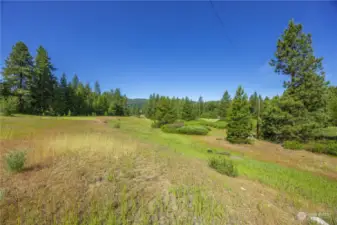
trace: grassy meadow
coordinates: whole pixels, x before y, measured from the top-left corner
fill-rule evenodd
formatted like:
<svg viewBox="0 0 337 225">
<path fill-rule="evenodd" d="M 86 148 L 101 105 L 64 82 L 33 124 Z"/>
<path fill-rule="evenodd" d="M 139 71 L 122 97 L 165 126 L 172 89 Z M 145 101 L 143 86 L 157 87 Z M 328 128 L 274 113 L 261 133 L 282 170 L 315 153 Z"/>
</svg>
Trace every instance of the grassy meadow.
<svg viewBox="0 0 337 225">
<path fill-rule="evenodd" d="M 13 117 L 0 117 L 0 224 L 165 224 L 300 224 L 295 215 L 300 211 L 311 213 L 328 213 L 333 216 L 337 209 L 337 157 L 304 151 L 293 151 L 284 149 L 279 145 L 257 140 L 251 145 L 233 145 L 224 140 L 226 133 L 221 124 L 214 126 L 206 136 L 165 133 L 160 129 L 151 128 L 151 121 L 145 118 L 127 117 L 46 117 L 17 115 Z M 226 176 L 209 167 L 208 162 L 209 157 L 226 157 L 233 161 L 238 171 L 238 177 Z M 16 173 L 8 172 L 5 157 L 10 151 L 26 151 L 26 162 L 23 171 Z M 203 123 L 216 123 L 216 121 L 206 121 Z M 332 225 L 336 222 L 328 220 Z"/>
</svg>

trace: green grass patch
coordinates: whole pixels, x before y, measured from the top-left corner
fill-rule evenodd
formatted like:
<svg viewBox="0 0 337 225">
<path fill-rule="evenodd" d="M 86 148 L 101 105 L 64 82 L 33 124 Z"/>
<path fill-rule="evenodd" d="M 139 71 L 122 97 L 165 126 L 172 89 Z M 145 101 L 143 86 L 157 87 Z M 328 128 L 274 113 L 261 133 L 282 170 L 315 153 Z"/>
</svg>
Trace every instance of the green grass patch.
<svg viewBox="0 0 337 225">
<path fill-rule="evenodd" d="M 337 187 L 337 181 L 331 180 L 327 178 L 292 168 L 285 167 L 277 164 L 259 161 L 244 157 L 236 162 L 239 174 L 253 180 L 256 180 L 280 191 L 296 197 L 331 206 L 337 205 L 337 197 L 336 193 Z M 206 160 L 209 158 L 209 154 L 207 153 L 208 145 L 189 136 L 163 132 L 159 129 L 150 128 L 151 121 L 146 119 L 131 118 L 122 119 L 122 126 L 121 130 L 134 137 L 151 144 L 158 145 L 159 148 L 162 148 L 183 154 L 189 157 L 194 157 Z M 213 149 L 220 152 L 225 150 L 221 148 Z M 232 155 L 238 153 L 231 151 L 229 151 Z"/>
<path fill-rule="evenodd" d="M 246 159 L 237 161 L 238 169 L 239 173 L 251 179 L 260 181 L 261 182 L 279 190 L 313 202 L 318 203 L 325 204 L 329 206 L 337 206 L 337 197 L 336 193 L 337 187 L 337 182 L 324 177 L 314 175 L 309 172 L 301 171 L 291 168 L 284 167 L 279 165 L 245 158 Z"/>
<path fill-rule="evenodd" d="M 121 124 L 120 121 L 110 121 L 112 127 L 117 129 L 121 128 Z"/>
</svg>

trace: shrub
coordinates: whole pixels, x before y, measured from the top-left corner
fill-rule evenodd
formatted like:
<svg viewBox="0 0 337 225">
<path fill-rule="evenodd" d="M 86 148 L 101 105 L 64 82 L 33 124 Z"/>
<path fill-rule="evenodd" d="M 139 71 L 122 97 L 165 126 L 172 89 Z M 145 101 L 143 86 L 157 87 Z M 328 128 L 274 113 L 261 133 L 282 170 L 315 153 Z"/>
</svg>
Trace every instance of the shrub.
<svg viewBox="0 0 337 225">
<path fill-rule="evenodd" d="M 200 135 L 205 135 L 210 131 L 206 128 L 208 127 L 197 125 L 186 125 L 185 127 L 184 123 L 177 123 L 173 124 L 168 124 L 164 125 L 161 127 L 162 131 L 166 132 L 167 133 L 178 133 L 183 134 Z"/>
<path fill-rule="evenodd" d="M 326 147 L 325 144 L 317 142 L 313 142 L 315 141 L 311 142 L 310 142 L 304 145 L 304 149 L 312 152 L 323 153 L 327 152 L 326 151 Z"/>
<path fill-rule="evenodd" d="M 13 151 L 5 155 L 5 160 L 7 164 L 8 170 L 14 172 L 18 172 L 22 170 L 23 169 L 26 158 L 26 153 L 23 151 Z"/>
<path fill-rule="evenodd" d="M 328 145 L 327 143 L 327 148 L 326 153 L 332 155 L 337 156 L 337 142 L 335 141 L 329 141 Z"/>
<path fill-rule="evenodd" d="M 203 120 L 204 119 L 199 119 L 201 120 L 197 120 L 189 121 L 186 123 L 189 125 L 202 125 L 207 127 L 207 128 L 211 127 L 219 129 L 226 129 L 227 125 L 227 122 L 225 121 L 220 121 L 220 120 L 215 122 Z"/>
<path fill-rule="evenodd" d="M 209 159 L 208 164 L 209 166 L 219 172 L 219 173 L 227 175 L 227 176 L 236 177 L 238 176 L 238 172 L 236 167 L 234 163 L 230 160 L 224 157 L 216 158 L 214 157 Z"/>
<path fill-rule="evenodd" d="M 152 128 L 160 128 L 161 126 L 161 125 L 158 121 L 154 121 L 151 125 Z"/>
<path fill-rule="evenodd" d="M 312 152 L 323 153 L 337 156 L 337 142 L 335 141 L 328 140 L 325 140 L 321 141 L 313 141 L 308 143 L 304 145 L 304 149 L 305 149 Z"/>
<path fill-rule="evenodd" d="M 298 150 L 299 150 L 304 148 L 303 144 L 299 143 L 301 142 L 295 141 L 284 141 L 283 143 L 283 147 L 287 149 Z"/>
<path fill-rule="evenodd" d="M 169 124 L 163 125 L 161 128 L 164 132 L 169 133 L 178 133 L 177 129 L 183 127 L 184 125 L 184 123 L 182 122 L 178 122 L 180 123 Z"/>
<path fill-rule="evenodd" d="M 185 126 L 178 128 L 177 129 L 178 133 L 186 134 L 201 135 L 205 135 L 210 131 L 206 128 L 208 127 L 202 126 L 193 125 L 189 126 Z"/>
<path fill-rule="evenodd" d="M 15 97 L 11 96 L 6 98 L 1 98 L 0 103 L 0 112 L 2 112 L 4 116 L 9 116 L 13 115 L 16 111 L 18 103 L 18 99 Z"/>
</svg>

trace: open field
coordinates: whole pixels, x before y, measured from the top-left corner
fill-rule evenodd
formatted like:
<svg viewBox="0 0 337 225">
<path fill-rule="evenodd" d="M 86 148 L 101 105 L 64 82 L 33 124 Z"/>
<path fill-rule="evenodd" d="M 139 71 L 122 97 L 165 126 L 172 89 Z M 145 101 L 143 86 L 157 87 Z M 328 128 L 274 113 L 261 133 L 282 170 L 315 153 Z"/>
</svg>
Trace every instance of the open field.
<svg viewBox="0 0 337 225">
<path fill-rule="evenodd" d="M 252 145 L 234 145 L 224 141 L 225 130 L 215 128 L 206 136 L 194 136 L 166 133 L 158 129 L 151 128 L 151 121 L 144 118 L 126 117 L 51 117 L 17 116 L 15 117 L 0 117 L 1 140 L 0 145 L 1 160 L 0 165 L 0 207 L 1 213 L 0 224 L 233 224 L 300 224 L 296 219 L 296 214 L 300 211 L 312 213 L 337 211 L 337 157 L 302 151 L 285 150 L 281 146 L 258 140 Z M 225 176 L 208 167 L 207 160 L 213 154 L 207 153 L 208 149 L 218 152 L 229 152 L 239 171 L 239 176 L 235 178 Z M 27 150 L 27 160 L 24 171 L 17 173 L 8 173 L 3 156 L 11 150 Z M 120 123 L 120 128 L 115 128 L 114 123 Z"/>
</svg>

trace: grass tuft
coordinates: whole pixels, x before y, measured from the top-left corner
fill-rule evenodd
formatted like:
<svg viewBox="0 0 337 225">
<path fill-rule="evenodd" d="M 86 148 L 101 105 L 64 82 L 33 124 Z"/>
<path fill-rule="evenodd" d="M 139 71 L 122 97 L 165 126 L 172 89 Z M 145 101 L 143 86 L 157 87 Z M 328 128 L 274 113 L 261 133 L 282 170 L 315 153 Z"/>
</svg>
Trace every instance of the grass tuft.
<svg viewBox="0 0 337 225">
<path fill-rule="evenodd" d="M 26 152 L 22 151 L 14 151 L 7 153 L 5 157 L 5 162 L 6 160 L 8 170 L 12 172 L 19 172 L 23 170 L 26 159 Z"/>
<path fill-rule="evenodd" d="M 120 122 L 118 122 L 114 124 L 113 127 L 119 129 L 121 126 Z"/>
</svg>

